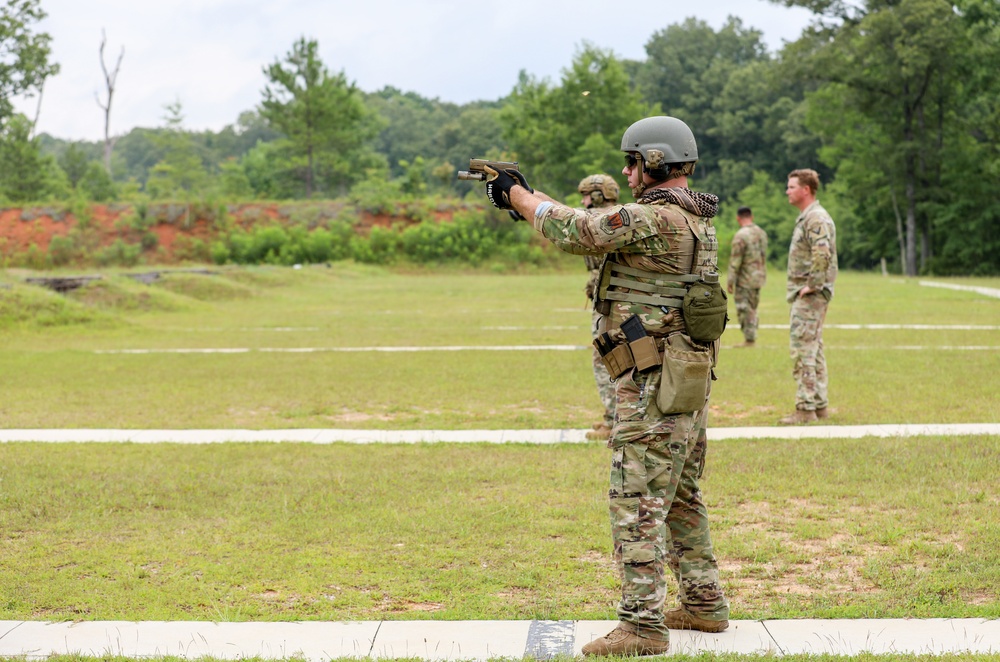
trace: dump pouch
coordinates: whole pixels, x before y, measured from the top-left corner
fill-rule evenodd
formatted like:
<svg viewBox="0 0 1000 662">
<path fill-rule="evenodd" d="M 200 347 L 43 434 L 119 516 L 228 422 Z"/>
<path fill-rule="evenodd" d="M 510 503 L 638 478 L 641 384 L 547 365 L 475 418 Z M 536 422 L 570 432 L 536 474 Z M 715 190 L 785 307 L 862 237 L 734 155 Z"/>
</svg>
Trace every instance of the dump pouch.
<svg viewBox="0 0 1000 662">
<path fill-rule="evenodd" d="M 690 413 L 701 409 L 705 404 L 709 387 L 712 361 L 710 348 L 696 346 L 687 335 L 677 333 L 668 337 L 664 345 L 662 374 L 660 387 L 657 394 L 657 406 L 663 414 L 673 414 Z"/>
<path fill-rule="evenodd" d="M 718 339 L 726 328 L 728 299 L 726 292 L 720 285 L 718 273 L 710 273 L 702 276 L 699 281 L 691 285 L 684 297 L 682 307 L 686 329 L 690 338 L 698 343 L 709 343 Z"/>
</svg>

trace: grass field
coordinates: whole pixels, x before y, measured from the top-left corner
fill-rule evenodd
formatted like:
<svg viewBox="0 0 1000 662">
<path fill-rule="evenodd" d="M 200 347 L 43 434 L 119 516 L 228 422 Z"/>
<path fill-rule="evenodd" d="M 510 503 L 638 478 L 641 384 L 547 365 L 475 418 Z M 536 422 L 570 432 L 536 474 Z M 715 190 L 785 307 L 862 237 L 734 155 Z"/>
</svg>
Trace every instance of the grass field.
<svg viewBox="0 0 1000 662">
<path fill-rule="evenodd" d="M 401 273 L 348 265 L 331 268 L 235 270 L 210 277 L 177 273 L 149 287 L 122 277 L 111 278 L 71 294 L 68 303 L 58 295 L 23 286 L 0 291 L 0 386 L 0 422 L 7 428 L 385 428 L 389 429 L 586 428 L 599 417 L 599 406 L 589 362 L 589 316 L 582 292 L 583 270 L 512 275 L 454 272 Z M 918 286 L 917 282 L 845 272 L 839 280 L 825 335 L 830 373 L 831 424 L 998 422 L 1000 413 L 996 375 L 1000 372 L 1000 333 L 995 329 L 842 329 L 838 325 L 939 325 L 994 326 L 1000 325 L 1000 301 L 972 293 Z M 765 328 L 755 350 L 724 349 L 713 394 L 714 426 L 769 425 L 795 405 L 786 330 Z M 772 273 L 759 310 L 763 324 L 788 324 L 782 274 Z M 330 351 L 377 347 L 479 347 L 529 345 L 580 346 L 578 350 L 498 351 L 479 350 L 402 352 Z M 736 345 L 742 338 L 734 321 L 723 337 L 724 345 Z M 241 353 L 173 353 L 166 350 L 243 349 Z M 153 353 L 99 353 L 153 349 Z M 311 348 L 316 352 L 271 351 Z M 67 308 L 52 313 L 56 302 Z"/>
<path fill-rule="evenodd" d="M 618 588 L 610 567 L 606 500 L 608 451 L 599 445 L 385 445 L 220 444 L 211 446 L 17 443 L 0 445 L 0 619 L 114 619 L 129 620 L 612 619 Z M 581 270 L 498 275 L 480 272 L 401 272 L 351 265 L 328 268 L 233 270 L 213 276 L 172 275 L 149 287 L 115 276 L 65 298 L 19 284 L 22 273 L 7 272 L 0 294 L 0 426 L 7 428 L 583 428 L 595 420 L 599 410 L 587 350 L 343 352 L 342 348 L 554 345 L 587 346 L 589 335 Z M 712 442 L 704 485 L 733 618 L 860 617 L 1000 617 L 1000 436 L 806 441 L 739 440 Z M 1000 299 L 867 274 L 844 273 L 830 309 L 826 338 L 833 424 L 1000 422 Z M 755 350 L 724 349 L 713 394 L 713 426 L 769 425 L 793 406 L 786 328 L 765 328 Z M 762 324 L 787 324 L 782 274 L 773 273 L 762 297 Z M 949 329 L 848 329 L 839 325 L 945 325 Z M 171 353 L 165 349 L 245 349 L 241 353 Z M 1000 278 L 948 282 L 1000 288 Z M 742 341 L 733 323 L 723 346 Z M 323 349 L 310 353 L 265 350 Z"/>
</svg>

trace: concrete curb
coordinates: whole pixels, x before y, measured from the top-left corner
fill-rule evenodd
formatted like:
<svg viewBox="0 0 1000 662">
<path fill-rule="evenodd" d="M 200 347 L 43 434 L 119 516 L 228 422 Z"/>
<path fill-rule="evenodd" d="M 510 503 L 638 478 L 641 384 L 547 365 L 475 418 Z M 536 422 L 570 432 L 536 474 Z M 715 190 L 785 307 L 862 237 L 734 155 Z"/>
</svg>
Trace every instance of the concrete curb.
<svg viewBox="0 0 1000 662">
<path fill-rule="evenodd" d="M 495 658 L 538 659 L 579 655 L 582 646 L 614 628 L 616 621 L 377 621 L 355 622 L 258 622 L 254 623 L 86 621 L 82 622 L 0 621 L 0 656 L 19 656 L 35 661 L 54 654 L 99 656 L 152 657 L 175 656 L 192 659 L 208 656 L 226 659 L 302 657 L 311 662 L 324 662 L 336 657 L 415 658 L 426 660 L 486 660 Z M 1000 620 L 968 619 L 903 619 L 835 620 L 802 619 L 796 620 L 731 621 L 728 631 L 716 634 L 686 631 L 671 631 L 671 653 L 810 654 L 855 655 L 863 653 L 939 654 L 952 652 L 993 653 L 1000 651 Z"/>
</svg>

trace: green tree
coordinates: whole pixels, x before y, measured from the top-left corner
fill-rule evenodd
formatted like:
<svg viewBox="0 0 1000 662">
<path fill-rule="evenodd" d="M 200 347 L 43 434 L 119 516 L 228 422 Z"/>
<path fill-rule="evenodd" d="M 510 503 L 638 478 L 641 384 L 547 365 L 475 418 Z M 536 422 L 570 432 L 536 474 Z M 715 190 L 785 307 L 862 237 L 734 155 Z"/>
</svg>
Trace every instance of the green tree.
<svg viewBox="0 0 1000 662">
<path fill-rule="evenodd" d="M 245 169 L 242 164 L 238 163 L 235 158 L 229 158 L 220 165 L 220 183 L 223 194 L 229 198 L 237 200 L 252 197 L 254 192 Z"/>
<path fill-rule="evenodd" d="M 443 163 L 452 165 L 451 172 L 447 175 L 446 182 L 460 193 L 465 194 L 477 188 L 472 182 L 456 180 L 456 170 L 467 168 L 469 159 L 501 152 L 503 144 L 499 105 L 477 102 L 463 107 L 454 119 L 446 123 L 438 129 L 435 139 L 436 152 Z M 444 183 L 444 173 L 443 168 L 440 174 Z"/>
<path fill-rule="evenodd" d="M 920 208 L 941 195 L 942 148 L 960 124 L 948 118 L 957 112 L 954 102 L 960 97 L 959 80 L 954 76 L 957 52 L 964 47 L 964 36 L 951 4 L 942 0 L 901 0 L 894 4 L 869 2 L 870 11 L 856 22 L 845 25 L 832 40 L 816 50 L 811 65 L 818 75 L 838 85 L 834 93 L 815 97 L 821 106 L 820 121 L 814 122 L 811 128 L 824 135 L 825 142 L 870 163 L 879 162 L 888 175 L 885 185 L 902 218 L 902 250 L 904 274 L 915 276 L 932 254 L 931 220 Z M 878 142 L 854 139 L 871 131 L 851 130 L 835 119 L 852 116 L 855 110 L 866 124 L 877 127 L 882 136 Z M 921 260 L 917 260 L 918 240 L 921 245 Z M 880 145 L 877 155 L 870 147 Z"/>
<path fill-rule="evenodd" d="M 116 188 L 112 180 L 105 167 L 96 161 L 92 161 L 88 163 L 84 174 L 79 181 L 78 188 L 84 192 L 90 200 L 97 202 L 105 202 L 115 199 L 116 195 Z"/>
<path fill-rule="evenodd" d="M 260 112 L 274 128 L 285 136 L 285 147 L 304 185 L 305 197 L 311 198 L 321 180 L 342 187 L 362 174 L 357 169 L 368 142 L 374 137 L 378 127 L 376 118 L 365 106 L 360 92 L 353 83 L 348 82 L 343 71 L 332 76 L 318 56 L 318 42 L 303 38 L 297 40 L 283 62 L 279 60 L 263 69 L 270 82 L 264 89 Z"/>
<path fill-rule="evenodd" d="M 400 184 L 402 192 L 407 195 L 414 197 L 421 197 L 427 194 L 427 174 L 428 168 L 422 156 L 416 156 L 412 163 L 407 161 L 401 161 L 399 165 L 403 168 L 405 173 Z"/>
<path fill-rule="evenodd" d="M 34 33 L 33 27 L 48 15 L 39 5 L 39 0 L 0 0 L 0 126 L 13 114 L 13 98 L 23 94 L 40 93 L 46 79 L 59 71 L 58 64 L 49 62 L 51 37 L 46 33 Z"/>
<path fill-rule="evenodd" d="M 0 194 L 13 202 L 33 201 L 42 199 L 46 191 L 45 160 L 36 141 L 31 138 L 31 122 L 23 115 L 17 114 L 10 117 L 0 128 Z"/>
<path fill-rule="evenodd" d="M 167 113 L 164 118 L 166 125 L 165 130 L 152 135 L 152 142 L 159 147 L 163 154 L 161 160 L 150 169 L 146 189 L 155 198 L 181 196 L 200 193 L 206 188 L 209 178 L 204 162 L 190 134 L 183 129 L 183 120 L 182 105 L 179 100 L 164 106 Z"/>
<path fill-rule="evenodd" d="M 758 162 L 763 151 L 771 151 L 764 159 L 772 162 L 781 153 L 780 112 L 788 110 L 789 103 L 781 99 L 788 94 L 778 77 L 759 30 L 745 27 L 740 19 L 730 16 L 720 30 L 715 31 L 705 22 L 692 17 L 654 33 L 645 46 L 647 59 L 636 67 L 635 78 L 645 100 L 659 105 L 666 114 L 680 118 L 693 129 L 698 143 L 700 162 L 696 174 L 701 186 L 725 198 L 750 183 L 752 169 L 765 168 L 769 171 L 784 168 Z"/>
<path fill-rule="evenodd" d="M 403 161 L 411 164 L 418 155 L 427 161 L 442 157 L 437 139 L 442 127 L 459 115 L 459 105 L 424 98 L 413 92 L 404 92 L 392 87 L 388 87 L 366 97 L 366 105 L 383 119 L 382 127 L 373 143 L 375 150 L 386 156 L 393 176 L 403 176 L 406 169 L 399 165 Z"/>
<path fill-rule="evenodd" d="M 58 160 L 60 166 L 64 171 L 71 185 L 75 188 L 87 169 L 88 163 L 86 152 L 75 143 L 72 143 L 63 153 Z"/>
<path fill-rule="evenodd" d="M 564 196 L 575 189 L 580 179 L 595 170 L 616 176 L 620 179 L 621 164 L 620 139 L 623 132 L 634 121 L 658 112 L 656 107 L 643 103 L 631 85 L 623 64 L 612 52 L 585 43 L 576 54 L 570 67 L 563 70 L 561 84 L 554 86 L 546 80 L 539 81 L 522 71 L 518 84 L 499 113 L 509 151 L 522 163 L 530 182 L 554 196 Z"/>
<path fill-rule="evenodd" d="M 800 64 L 800 72 L 828 86 L 810 97 L 809 127 L 824 139 L 824 162 L 837 167 L 837 176 L 856 196 L 873 202 L 863 209 L 862 224 L 871 238 L 871 250 L 899 254 L 903 272 L 909 275 L 944 266 L 934 257 L 938 249 L 977 240 L 960 225 L 971 225 L 973 220 L 953 211 L 967 189 L 972 207 L 985 210 L 977 220 L 986 227 L 997 218 L 993 198 L 983 191 L 979 179 L 988 175 L 989 159 L 979 160 L 968 170 L 968 150 L 987 155 L 998 136 L 989 136 L 989 126 L 996 126 L 996 63 L 1000 58 L 997 42 L 997 3 L 975 0 L 954 3 L 943 0 L 871 0 L 849 3 L 788 0 L 785 4 L 806 6 L 829 20 L 813 28 L 788 50 Z M 883 243 L 888 237 L 898 242 L 898 250 L 890 252 Z M 943 223 L 948 217 L 959 220 L 959 226 Z M 979 253 L 975 251 L 951 251 L 952 255 Z M 882 176 L 871 176 L 869 168 L 880 170 Z"/>
</svg>

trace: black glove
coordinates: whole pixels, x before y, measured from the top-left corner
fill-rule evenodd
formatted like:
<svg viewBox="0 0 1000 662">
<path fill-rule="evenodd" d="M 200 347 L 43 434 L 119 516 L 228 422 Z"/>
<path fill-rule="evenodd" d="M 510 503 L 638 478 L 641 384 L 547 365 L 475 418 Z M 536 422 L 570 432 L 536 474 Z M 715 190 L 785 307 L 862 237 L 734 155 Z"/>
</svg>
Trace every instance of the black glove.
<svg viewBox="0 0 1000 662">
<path fill-rule="evenodd" d="M 515 221 L 522 221 L 526 220 L 520 213 L 515 210 L 509 210 L 508 213 L 511 219 Z"/>
<path fill-rule="evenodd" d="M 511 168 L 500 171 L 495 170 L 487 165 L 484 169 L 488 176 L 486 187 L 487 197 L 496 208 L 506 210 L 513 209 L 510 200 L 510 190 L 515 186 L 519 185 L 533 193 L 533 189 L 528 185 L 523 175 L 515 169 Z"/>
</svg>

